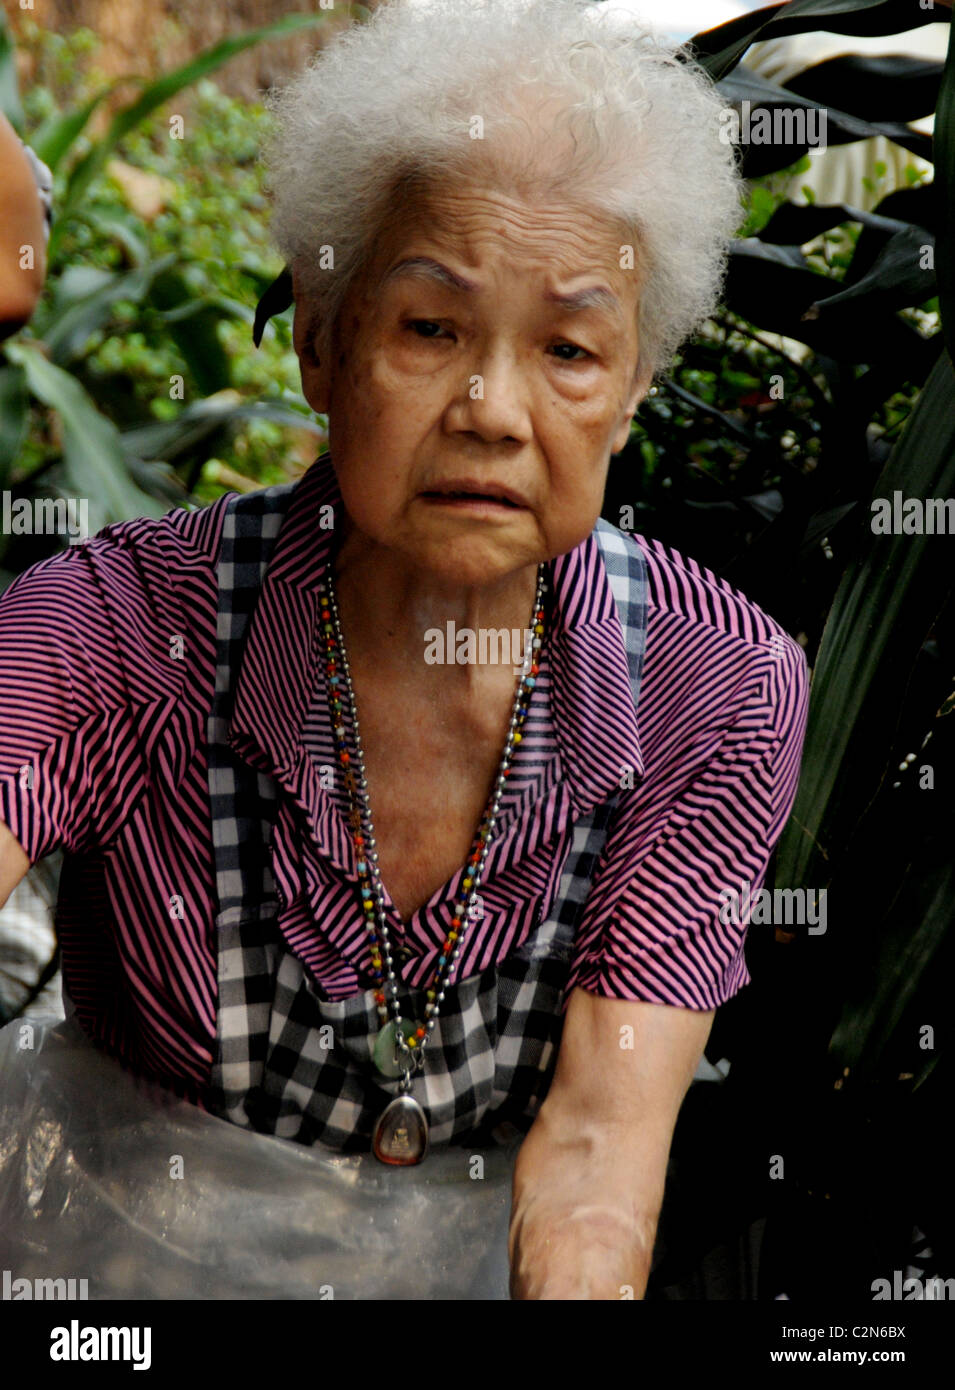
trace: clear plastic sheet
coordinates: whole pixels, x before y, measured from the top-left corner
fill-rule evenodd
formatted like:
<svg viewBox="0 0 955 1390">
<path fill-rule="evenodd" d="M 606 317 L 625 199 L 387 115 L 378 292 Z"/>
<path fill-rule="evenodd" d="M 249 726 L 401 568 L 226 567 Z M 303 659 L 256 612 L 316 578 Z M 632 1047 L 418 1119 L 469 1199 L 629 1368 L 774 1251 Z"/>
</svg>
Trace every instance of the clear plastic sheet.
<svg viewBox="0 0 955 1390">
<path fill-rule="evenodd" d="M 15 1022 L 0 1030 L 0 1271 L 4 1279 L 86 1279 L 89 1299 L 321 1299 L 508 1299 L 507 1235 L 513 1167 L 520 1139 L 492 1149 L 436 1148 L 416 1168 L 388 1168 L 370 1155 L 346 1156 L 251 1133 L 217 1118 L 130 1074 L 92 1046 L 73 1018 L 57 1024 Z"/>
</svg>

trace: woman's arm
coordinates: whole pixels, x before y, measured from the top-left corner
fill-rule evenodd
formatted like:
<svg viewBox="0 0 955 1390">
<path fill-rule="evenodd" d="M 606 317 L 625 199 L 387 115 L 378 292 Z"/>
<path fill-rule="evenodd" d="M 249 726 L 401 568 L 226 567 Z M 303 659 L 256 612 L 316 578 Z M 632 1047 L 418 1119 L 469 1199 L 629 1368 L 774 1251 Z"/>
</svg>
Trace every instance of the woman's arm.
<svg viewBox="0 0 955 1390">
<path fill-rule="evenodd" d="M 558 1060 L 550 1090 L 520 1150 L 515 1167 L 509 1245 L 513 1299 L 598 1299 L 643 1298 L 649 1274 L 670 1146 L 678 1113 L 705 1046 L 715 1012 L 604 998 L 577 987 L 568 1002 Z"/>
<path fill-rule="evenodd" d="M 0 112 L 0 168 L 3 172 L 3 192 L 0 198 L 0 339 L 11 335 L 30 319 L 43 288 L 46 271 L 46 248 L 44 213 L 32 168 L 14 129 Z M 25 244 L 33 247 L 33 267 L 24 270 L 20 264 L 20 249 Z"/>
<path fill-rule="evenodd" d="M 17 885 L 30 868 L 30 861 L 28 856 L 7 826 L 0 820 L 0 908 L 2 908 Z"/>
</svg>

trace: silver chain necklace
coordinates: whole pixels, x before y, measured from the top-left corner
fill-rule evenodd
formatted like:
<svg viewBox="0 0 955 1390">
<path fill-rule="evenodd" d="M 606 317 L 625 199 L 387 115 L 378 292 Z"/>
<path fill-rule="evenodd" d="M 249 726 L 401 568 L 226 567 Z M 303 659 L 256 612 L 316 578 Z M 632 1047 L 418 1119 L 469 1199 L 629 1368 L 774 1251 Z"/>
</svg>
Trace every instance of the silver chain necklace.
<svg viewBox="0 0 955 1390">
<path fill-rule="evenodd" d="M 428 1148 L 428 1125 L 423 1109 L 411 1095 L 412 1073 L 423 1070 L 424 1050 L 434 1029 L 446 987 L 452 982 L 458 957 L 470 925 L 500 805 L 502 791 L 521 732 L 537 676 L 543 635 L 544 563 L 539 564 L 530 643 L 526 646 L 497 777 L 472 846 L 452 921 L 425 1004 L 423 1022 L 403 1019 L 401 1014 L 372 817 L 355 699 L 330 566 L 318 588 L 326 650 L 325 668 L 335 743 L 351 805 L 350 813 L 366 929 L 371 948 L 373 973 L 377 982 L 375 997 L 381 1026 L 374 1048 L 374 1061 L 380 1073 L 392 1079 L 400 1075 L 399 1093 L 380 1114 L 373 1136 L 373 1153 L 383 1163 L 402 1166 L 420 1163 Z M 352 769 L 342 714 L 341 685 L 347 692 L 357 777 Z"/>
</svg>

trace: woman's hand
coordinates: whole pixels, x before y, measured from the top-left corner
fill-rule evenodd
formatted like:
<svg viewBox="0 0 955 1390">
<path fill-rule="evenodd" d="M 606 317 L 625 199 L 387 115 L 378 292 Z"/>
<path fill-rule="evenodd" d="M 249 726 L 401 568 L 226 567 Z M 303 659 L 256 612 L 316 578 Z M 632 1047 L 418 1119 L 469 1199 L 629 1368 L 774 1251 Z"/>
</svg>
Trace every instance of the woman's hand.
<svg viewBox="0 0 955 1390">
<path fill-rule="evenodd" d="M 648 1280 L 674 1122 L 708 1037 L 714 1014 L 662 1005 L 605 999 L 577 988 L 568 1003 L 558 1061 L 551 1088 L 519 1153 L 515 1167 L 509 1243 L 512 1299 L 642 1299 Z"/>
</svg>

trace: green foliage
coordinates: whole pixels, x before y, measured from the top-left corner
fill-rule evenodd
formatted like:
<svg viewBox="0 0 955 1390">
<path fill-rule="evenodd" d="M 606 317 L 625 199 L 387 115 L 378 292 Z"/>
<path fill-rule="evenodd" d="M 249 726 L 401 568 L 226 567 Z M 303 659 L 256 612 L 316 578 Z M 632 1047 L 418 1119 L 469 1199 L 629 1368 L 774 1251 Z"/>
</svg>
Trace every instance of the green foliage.
<svg viewBox="0 0 955 1390">
<path fill-rule="evenodd" d="M 8 73 L 7 108 L 24 118 L 25 136 L 54 172 L 54 218 L 45 291 L 30 323 L 5 350 L 6 399 L 16 412 L 0 434 L 0 486 L 89 494 L 77 442 L 94 437 L 101 443 L 106 474 L 117 470 L 116 480 L 89 493 L 94 529 L 127 515 L 163 510 L 173 501 L 201 503 L 220 493 L 223 480 L 242 487 L 277 481 L 315 456 L 322 435 L 301 398 L 288 314 L 256 352 L 249 350 L 255 302 L 276 273 L 257 154 L 267 117 L 264 107 L 228 99 L 208 77 L 230 56 L 255 42 L 324 20 L 323 14 L 287 16 L 276 24 L 226 41 L 152 83 L 141 77 L 109 83 L 94 64 L 99 40 L 87 29 L 66 36 L 24 24 L 24 43 L 32 48 L 41 76 L 19 105 Z M 25 539 L 0 537 L 0 559 L 11 574 L 41 556 Z M 104 98 L 131 83 L 136 95 L 122 95 L 104 132 L 93 128 Z M 73 378 L 73 390 L 40 391 L 56 377 L 44 371 L 44 359 Z M 160 435 L 143 428 L 151 421 L 173 426 Z M 58 106 L 50 86 L 66 92 L 66 106 Z M 146 452 L 161 439 L 161 453 Z"/>
<path fill-rule="evenodd" d="M 920 1158 L 948 1121 L 952 1099 L 952 1049 L 945 1034 L 955 911 L 953 890 L 955 586 L 949 534 L 874 533 L 872 502 L 898 494 L 918 500 L 955 496 L 955 257 L 955 53 L 951 41 L 942 72 L 916 74 L 891 58 L 876 59 L 883 83 L 894 66 L 911 87 L 910 117 L 922 116 L 928 86 L 937 101 L 934 145 L 927 152 L 909 127 L 871 121 L 871 83 L 863 96 L 864 58 L 840 72 L 811 69 L 791 85 L 837 107 L 841 144 L 865 108 L 867 127 L 934 161 L 934 183 L 910 166 L 903 189 L 888 191 L 886 165 L 876 164 L 864 187 L 884 194 L 874 212 L 776 202 L 776 162 L 791 176 L 790 149 L 760 150 L 745 236 L 734 249 L 725 303 L 727 320 L 746 314 L 773 343 L 774 359 L 753 360 L 752 373 L 782 372 L 785 389 L 778 402 L 756 402 L 757 421 L 733 409 L 729 391 L 696 389 L 699 405 L 736 455 L 718 496 L 708 476 L 674 478 L 669 509 L 647 488 L 646 528 L 731 578 L 772 612 L 805 644 L 812 671 L 809 718 L 798 796 L 776 854 L 774 886 L 829 893 L 826 934 L 788 933 L 766 945 L 751 934 L 749 961 L 757 991 L 717 1016 L 717 1054 L 729 1049 L 737 1114 L 754 1151 L 786 1153 L 788 1193 L 768 1202 L 789 1227 L 784 1288 L 793 1299 L 867 1293 L 872 1276 L 907 1264 L 913 1224 L 931 1232 L 937 1270 L 948 1277 L 955 1266 L 955 1231 L 946 1175 L 927 1175 Z M 896 33 L 924 22 L 924 12 L 899 0 L 795 0 L 736 20 L 693 40 L 704 63 L 729 93 L 741 93 L 733 67 L 750 42 L 821 27 L 845 33 Z M 770 479 L 753 473 L 763 431 L 776 435 L 777 489 L 773 514 L 754 518 L 751 488 Z M 694 343 L 665 387 L 671 392 L 702 354 Z M 793 102 L 793 92 L 763 82 L 759 97 L 771 105 Z M 807 424 L 790 383 L 797 366 Z M 725 1016 L 746 1020 L 735 1042 Z M 818 1251 L 841 1251 L 834 1273 Z M 807 1232 L 804 1266 L 797 1262 L 801 1232 Z M 715 372 L 708 342 L 701 359 Z M 646 459 L 644 439 L 632 457 Z"/>
<path fill-rule="evenodd" d="M 252 307 L 280 266 L 269 243 L 267 209 L 256 155 L 267 117 L 264 107 L 229 99 L 210 79 L 201 80 L 187 102 L 175 101 L 176 114 L 183 108 L 187 139 L 171 139 L 164 114 L 128 135 L 118 151 L 125 162 L 162 181 L 162 209 L 147 224 L 130 211 L 121 184 L 107 172 L 96 184 L 87 217 L 72 220 L 59 248 L 64 263 L 120 270 L 129 264 L 128 235 L 142 238 L 148 261 L 174 254 L 186 302 L 209 305 L 210 344 L 197 361 L 208 364 L 210 349 L 225 358 L 224 381 L 207 385 L 231 386 L 247 398 L 271 396 L 286 400 L 292 409 L 302 408 L 297 358 L 292 348 L 290 314 L 279 321 L 257 350 L 250 350 Z M 157 304 L 126 301 L 116 303 L 113 318 L 88 340 L 86 364 L 92 378 L 128 382 L 143 414 L 164 420 L 175 419 L 181 407 L 167 396 L 170 376 L 183 371 L 182 349 L 170 326 L 170 311 Z M 287 447 L 287 427 L 264 421 L 250 424 L 223 444 L 219 457 L 232 470 L 257 481 L 276 478 L 276 460 Z M 186 373 L 186 400 L 206 394 L 206 383 Z M 199 477 L 196 500 L 207 500 L 222 490 Z M 195 315 L 184 321 L 186 333 L 195 335 Z"/>
</svg>

